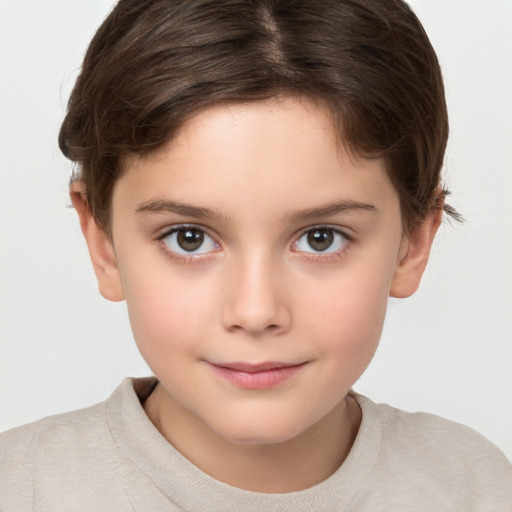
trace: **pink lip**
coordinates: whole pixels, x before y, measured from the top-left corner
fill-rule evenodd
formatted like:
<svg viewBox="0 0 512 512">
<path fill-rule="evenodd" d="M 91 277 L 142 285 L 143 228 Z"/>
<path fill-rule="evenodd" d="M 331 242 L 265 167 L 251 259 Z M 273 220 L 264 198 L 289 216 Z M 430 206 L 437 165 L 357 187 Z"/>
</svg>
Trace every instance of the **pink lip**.
<svg viewBox="0 0 512 512">
<path fill-rule="evenodd" d="M 250 389 L 266 389 L 275 387 L 289 379 L 297 373 L 306 363 L 292 364 L 280 362 L 266 362 L 258 364 L 254 364 L 237 362 L 231 363 L 210 363 L 215 372 L 229 382 L 239 387 Z"/>
</svg>

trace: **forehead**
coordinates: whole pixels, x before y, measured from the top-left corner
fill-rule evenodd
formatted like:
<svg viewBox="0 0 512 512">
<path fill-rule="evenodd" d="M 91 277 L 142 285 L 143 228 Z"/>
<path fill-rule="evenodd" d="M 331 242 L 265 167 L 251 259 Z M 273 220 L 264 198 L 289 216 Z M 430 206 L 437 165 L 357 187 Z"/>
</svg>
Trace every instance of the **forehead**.
<svg viewBox="0 0 512 512">
<path fill-rule="evenodd" d="M 301 205 L 305 208 L 339 200 L 380 203 L 397 200 L 396 194 L 387 175 L 383 159 L 368 159 L 356 156 L 340 145 L 331 120 L 324 110 L 312 101 L 295 98 L 279 98 L 253 103 L 216 106 L 205 110 L 191 118 L 171 141 L 157 151 L 145 157 L 133 157 L 125 161 L 125 172 L 114 188 L 114 201 L 121 199 L 139 203 L 167 197 L 208 206 L 214 203 L 229 215 L 233 211 L 262 210 L 275 212 L 296 209 Z"/>
<path fill-rule="evenodd" d="M 293 141 L 307 140 L 308 144 L 301 149 L 312 151 L 339 148 L 343 146 L 336 142 L 337 134 L 323 106 L 307 98 L 288 96 L 282 96 L 264 100 L 241 103 L 229 103 L 211 106 L 198 112 L 185 122 L 167 144 L 146 156 L 134 156 L 126 159 L 124 168 L 154 166 L 159 160 L 173 158 L 177 160 L 183 157 L 201 159 L 207 154 L 209 158 L 216 155 L 225 160 L 225 151 L 229 151 L 233 162 L 239 154 L 248 151 L 258 154 L 258 158 L 275 155 L 275 146 L 280 145 L 281 152 L 291 158 L 297 149 Z M 287 132 L 289 138 L 281 137 L 283 129 Z M 293 144 L 282 146 L 286 141 Z"/>
</svg>

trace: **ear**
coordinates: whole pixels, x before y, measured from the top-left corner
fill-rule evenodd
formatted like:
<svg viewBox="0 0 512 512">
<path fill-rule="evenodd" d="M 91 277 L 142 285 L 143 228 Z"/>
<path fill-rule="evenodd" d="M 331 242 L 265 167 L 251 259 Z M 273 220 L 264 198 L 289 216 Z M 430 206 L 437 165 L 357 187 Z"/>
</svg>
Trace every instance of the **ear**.
<svg viewBox="0 0 512 512">
<path fill-rule="evenodd" d="M 98 225 L 91 212 L 86 195 L 86 189 L 84 183 L 77 181 L 73 181 L 70 186 L 70 195 L 72 203 L 78 214 L 82 231 L 87 243 L 91 259 L 97 279 L 99 290 L 103 297 L 112 301 L 120 301 L 124 300 L 124 294 L 116 259 L 114 248 L 111 240 L 103 228 Z"/>
<path fill-rule="evenodd" d="M 434 238 L 442 221 L 443 210 L 441 204 L 427 214 L 424 220 L 414 228 L 408 236 L 404 237 L 403 244 L 400 251 L 399 260 L 392 281 L 390 292 L 390 296 L 400 298 L 405 298 L 411 296 L 418 288 L 427 263 Z"/>
</svg>

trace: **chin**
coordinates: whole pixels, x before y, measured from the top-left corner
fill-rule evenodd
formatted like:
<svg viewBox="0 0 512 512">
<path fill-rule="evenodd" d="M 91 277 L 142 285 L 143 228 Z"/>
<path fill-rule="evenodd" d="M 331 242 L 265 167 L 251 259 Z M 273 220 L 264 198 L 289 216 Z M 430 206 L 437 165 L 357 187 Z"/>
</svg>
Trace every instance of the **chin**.
<svg viewBox="0 0 512 512">
<path fill-rule="evenodd" d="M 242 433 L 238 435 L 223 436 L 225 440 L 233 444 L 243 446 L 252 446 L 275 445 L 284 443 L 290 440 L 296 436 L 284 435 L 276 435 L 273 433 Z"/>
<path fill-rule="evenodd" d="M 224 424 L 214 429 L 217 433 L 227 441 L 234 444 L 247 445 L 272 445 L 284 443 L 298 436 L 304 430 L 299 428 L 297 424 L 293 424 L 288 420 L 279 421 L 276 417 L 272 421 L 268 421 L 268 417 L 260 416 L 257 420 L 251 421 L 250 417 L 243 418 L 243 420 L 230 423 L 229 425 Z"/>
</svg>

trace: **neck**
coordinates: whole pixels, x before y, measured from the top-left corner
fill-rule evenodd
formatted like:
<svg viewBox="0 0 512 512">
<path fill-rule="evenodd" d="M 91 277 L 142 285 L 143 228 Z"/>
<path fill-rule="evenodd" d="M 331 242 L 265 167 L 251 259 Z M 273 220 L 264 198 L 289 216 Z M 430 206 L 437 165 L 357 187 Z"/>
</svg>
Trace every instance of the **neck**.
<svg viewBox="0 0 512 512">
<path fill-rule="evenodd" d="M 159 384 L 144 405 L 145 412 L 158 430 L 182 455 L 208 475 L 231 486 L 255 492 L 272 493 L 282 493 L 298 491 L 314 486 L 332 475 L 341 465 L 349 453 L 358 430 L 361 418 L 361 412 L 355 400 L 348 395 L 342 400 L 324 417 L 314 425 L 294 438 L 280 443 L 268 444 L 250 444 L 234 443 L 218 435 L 201 422 L 195 421 L 191 414 L 180 406 Z"/>
</svg>

